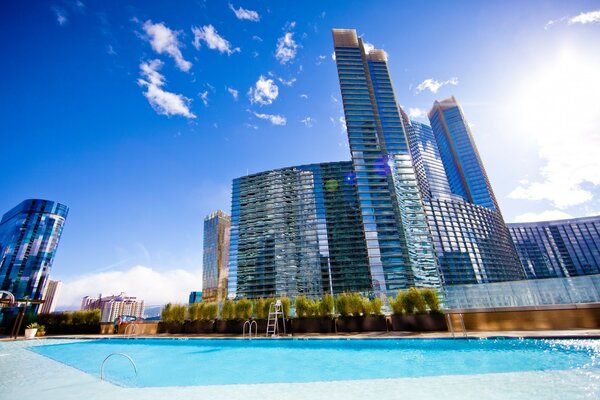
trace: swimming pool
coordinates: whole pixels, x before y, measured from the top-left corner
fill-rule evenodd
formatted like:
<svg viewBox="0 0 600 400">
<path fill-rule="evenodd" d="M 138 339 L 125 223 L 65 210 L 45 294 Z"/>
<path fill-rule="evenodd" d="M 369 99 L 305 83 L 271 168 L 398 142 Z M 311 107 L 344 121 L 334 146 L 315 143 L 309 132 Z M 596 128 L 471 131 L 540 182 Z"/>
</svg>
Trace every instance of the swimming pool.
<svg viewBox="0 0 600 400">
<path fill-rule="evenodd" d="M 123 357 L 112 357 L 106 364 L 105 378 L 116 385 L 134 388 L 320 382 L 493 374 L 538 371 L 590 371 L 596 375 L 600 369 L 600 341 L 588 340 L 486 339 L 464 340 L 436 339 L 302 339 L 289 340 L 176 339 L 102 339 L 63 343 L 50 341 L 46 344 L 26 348 L 31 351 L 80 370 L 95 377 L 99 377 L 101 363 L 111 352 L 128 354 L 136 363 L 139 372 L 136 376 L 130 363 Z"/>
</svg>

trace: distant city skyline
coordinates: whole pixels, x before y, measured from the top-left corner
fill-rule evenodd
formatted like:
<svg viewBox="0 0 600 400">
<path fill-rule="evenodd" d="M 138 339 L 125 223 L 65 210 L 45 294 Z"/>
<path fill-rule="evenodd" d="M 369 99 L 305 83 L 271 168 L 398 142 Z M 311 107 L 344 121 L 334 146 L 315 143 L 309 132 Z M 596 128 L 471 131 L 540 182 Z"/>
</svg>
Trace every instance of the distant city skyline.
<svg viewBox="0 0 600 400">
<path fill-rule="evenodd" d="M 340 95 L 330 45 L 330 28 L 356 26 L 366 43 L 384 49 L 391 61 L 391 75 L 397 98 L 411 118 L 424 123 L 434 101 L 456 95 L 465 109 L 498 202 L 507 222 L 581 217 L 600 214 L 599 190 L 600 106 L 596 98 L 600 90 L 600 27 L 597 1 L 545 1 L 488 3 L 464 2 L 403 3 L 350 1 L 343 4 L 308 1 L 292 13 L 285 3 L 231 3 L 257 13 L 246 19 L 221 2 L 189 3 L 169 8 L 158 2 L 132 2 L 120 7 L 83 1 L 33 7 L 20 1 L 0 4 L 6 61 L 0 65 L 5 95 L 0 100 L 0 189 L 0 211 L 5 211 L 27 198 L 43 198 L 67 204 L 71 211 L 54 264 L 53 277 L 64 282 L 57 308 L 76 308 L 83 294 L 100 291 L 136 293 L 150 304 L 187 300 L 189 292 L 201 288 L 202 217 L 215 209 L 229 209 L 232 179 L 244 175 L 288 166 L 349 159 Z"/>
</svg>

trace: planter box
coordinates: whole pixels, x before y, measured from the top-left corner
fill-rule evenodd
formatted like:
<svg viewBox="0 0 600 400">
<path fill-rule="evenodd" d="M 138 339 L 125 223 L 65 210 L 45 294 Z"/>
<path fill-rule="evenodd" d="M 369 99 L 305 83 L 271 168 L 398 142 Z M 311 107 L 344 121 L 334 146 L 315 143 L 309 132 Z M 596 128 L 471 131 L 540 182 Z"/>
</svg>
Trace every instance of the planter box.
<svg viewBox="0 0 600 400">
<path fill-rule="evenodd" d="M 210 333 L 214 333 L 214 325 L 215 325 L 214 321 L 203 321 L 197 320 L 199 321 L 186 321 L 184 325 L 184 333 L 198 334 L 205 333 L 203 334 Z"/>
<path fill-rule="evenodd" d="M 338 317 L 336 321 L 337 332 L 362 332 L 363 318 L 365 317 L 359 316 L 347 316 L 345 317 Z"/>
<path fill-rule="evenodd" d="M 25 329 L 24 333 L 25 339 L 31 339 L 35 338 L 37 332 L 37 328 L 32 328 L 34 329 Z"/>
<path fill-rule="evenodd" d="M 158 325 L 158 333 L 180 334 L 183 330 L 183 324 L 176 322 L 164 322 L 160 321 Z"/>
<path fill-rule="evenodd" d="M 395 331 L 418 331 L 417 319 L 415 315 L 392 315 L 392 329 Z"/>
<path fill-rule="evenodd" d="M 447 331 L 448 329 L 446 321 L 444 314 L 438 313 L 432 313 L 428 314 L 416 315 L 417 321 L 418 326 L 421 331 Z"/>
<path fill-rule="evenodd" d="M 361 329 L 363 332 L 380 331 L 388 331 L 386 317 L 383 315 L 369 315 L 363 317 Z"/>
<path fill-rule="evenodd" d="M 320 318 L 310 317 L 305 317 L 303 318 L 296 318 L 292 319 L 291 324 L 291 330 L 294 334 L 299 333 L 317 333 L 321 332 Z"/>
<path fill-rule="evenodd" d="M 245 321 L 231 320 L 216 320 L 216 332 L 218 333 L 243 334 L 243 325 Z"/>
</svg>

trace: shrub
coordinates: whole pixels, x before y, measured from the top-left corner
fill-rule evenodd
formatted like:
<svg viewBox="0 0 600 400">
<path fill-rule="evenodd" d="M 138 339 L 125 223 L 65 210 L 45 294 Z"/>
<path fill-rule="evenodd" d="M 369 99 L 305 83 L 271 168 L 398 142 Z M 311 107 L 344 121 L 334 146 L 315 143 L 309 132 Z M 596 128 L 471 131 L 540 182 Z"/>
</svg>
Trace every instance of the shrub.
<svg viewBox="0 0 600 400">
<path fill-rule="evenodd" d="M 424 301 L 431 312 L 435 313 L 439 313 L 440 309 L 440 301 L 437 290 L 430 288 L 421 289 L 421 294 Z"/>
<path fill-rule="evenodd" d="M 255 303 L 254 307 L 256 319 L 267 319 L 268 314 L 268 310 L 266 308 L 265 303 L 266 305 L 266 300 L 262 298 L 259 298 Z"/>
<path fill-rule="evenodd" d="M 403 303 L 400 299 L 401 295 L 402 296 L 401 292 L 398 292 L 395 301 L 394 299 L 390 299 L 390 303 L 394 315 L 402 315 L 403 313 Z"/>
<path fill-rule="evenodd" d="M 339 314 L 343 317 L 349 316 L 351 314 L 350 303 L 350 299 L 348 294 L 347 293 L 343 293 L 339 295 L 338 295 L 336 299 L 336 307 Z"/>
<path fill-rule="evenodd" d="M 371 312 L 376 315 L 382 315 L 382 310 L 381 312 L 382 305 L 382 301 L 380 298 L 376 297 L 375 298 L 371 300 L 370 304 L 371 308 Z"/>
<path fill-rule="evenodd" d="M 182 323 L 185 321 L 187 312 L 187 306 L 180 304 L 174 304 L 168 303 L 161 312 L 161 320 L 165 322 L 173 322 Z"/>
<path fill-rule="evenodd" d="M 363 316 L 367 316 L 371 314 L 372 312 L 371 302 L 368 299 L 364 298 L 362 299 L 361 300 L 361 308 L 362 314 Z"/>
<path fill-rule="evenodd" d="M 224 320 L 234 320 L 235 318 L 235 308 L 236 310 L 235 304 L 233 300 L 225 300 L 223 303 L 221 311 L 221 318 Z"/>
<path fill-rule="evenodd" d="M 284 315 L 285 318 L 289 317 L 290 310 L 291 306 L 291 300 L 286 296 L 285 296 L 281 298 L 282 307 Z"/>
<path fill-rule="evenodd" d="M 235 307 L 235 311 L 236 319 L 241 320 L 247 320 L 252 317 L 253 305 L 252 301 L 248 299 L 241 299 L 237 301 Z"/>
<path fill-rule="evenodd" d="M 307 317 L 310 311 L 310 300 L 308 299 L 304 296 L 297 296 L 295 300 L 296 315 L 298 318 L 302 318 Z"/>
<path fill-rule="evenodd" d="M 416 288 L 410 288 L 408 291 L 408 295 L 413 303 L 417 313 L 420 314 L 426 313 L 427 309 L 426 303 L 422 295 L 421 290 L 420 290 Z"/>
<path fill-rule="evenodd" d="M 397 302 L 400 306 L 404 313 L 411 315 L 415 313 L 415 309 L 419 313 L 424 313 L 426 310 L 426 304 L 422 296 L 420 291 L 416 288 L 411 288 L 406 291 L 398 292 L 397 297 Z"/>
<path fill-rule="evenodd" d="M 267 298 L 266 297 L 264 306 L 264 310 L 265 320 L 266 318 L 267 320 L 270 309 L 271 304 L 275 304 L 276 303 L 276 299 L 274 298 Z"/>
<path fill-rule="evenodd" d="M 191 322 L 192 321 L 202 320 L 204 315 L 204 313 L 205 303 L 200 302 L 198 303 L 194 303 L 189 306 L 189 310 L 188 311 Z"/>
<path fill-rule="evenodd" d="M 325 294 L 323 298 L 319 303 L 319 315 L 322 317 L 331 317 L 333 316 L 333 312 L 334 300 L 331 294 Z"/>
<path fill-rule="evenodd" d="M 353 316 L 360 316 L 363 310 L 363 297 L 356 293 L 351 293 L 353 294 L 349 294 L 349 303 L 350 311 Z"/>
<path fill-rule="evenodd" d="M 26 326 L 26 329 L 38 329 L 38 330 L 40 329 L 40 325 L 38 323 L 34 322 L 35 323 L 32 323 Z"/>
<path fill-rule="evenodd" d="M 207 321 L 212 321 L 217 319 L 218 313 L 218 303 L 214 302 L 209 302 L 211 303 L 206 303 L 204 307 L 204 311 L 203 315 L 201 319 Z"/>
</svg>

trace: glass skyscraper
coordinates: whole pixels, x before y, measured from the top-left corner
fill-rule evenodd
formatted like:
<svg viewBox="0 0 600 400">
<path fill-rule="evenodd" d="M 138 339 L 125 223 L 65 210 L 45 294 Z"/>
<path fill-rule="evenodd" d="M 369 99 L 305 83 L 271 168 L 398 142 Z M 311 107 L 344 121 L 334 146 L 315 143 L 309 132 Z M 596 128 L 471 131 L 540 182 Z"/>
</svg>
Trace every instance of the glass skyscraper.
<svg viewBox="0 0 600 400">
<path fill-rule="evenodd" d="M 374 291 L 386 293 L 415 286 L 439 287 L 441 283 L 432 241 L 406 136 L 397 104 L 387 64 L 387 56 L 383 50 L 373 50 L 366 52 L 362 39 L 358 38 L 355 30 L 345 29 L 333 29 L 335 54 L 353 166 L 355 173 L 362 227 L 366 238 L 369 268 Z"/>
<path fill-rule="evenodd" d="M 47 200 L 31 199 L 22 202 L 5 214 L 0 222 L 0 289 L 9 291 L 18 299 L 27 298 L 41 301 L 68 211 L 68 207 L 62 204 Z"/>
<path fill-rule="evenodd" d="M 429 115 L 433 129 L 424 124 L 409 120 L 406 114 L 402 113 L 422 195 L 445 285 L 494 282 L 525 279 L 525 275 L 498 206 L 466 120 L 457 100 L 453 97 L 440 102 L 436 101 Z"/>
<path fill-rule="evenodd" d="M 508 227 L 522 263 L 529 278 L 573 277 L 583 275 L 600 274 L 600 216 L 596 216 L 553 221 L 522 223 L 510 223 Z"/>
<path fill-rule="evenodd" d="M 356 183 L 351 162 L 332 162 L 327 163 L 297 166 L 263 172 L 238 178 L 233 180 L 229 296 L 254 298 L 286 295 L 294 297 L 300 294 L 315 297 L 328 293 L 340 293 L 346 291 L 371 291 L 371 286 L 364 235 L 362 229 L 356 191 Z"/>
<path fill-rule="evenodd" d="M 227 291 L 229 272 L 228 266 L 229 260 L 230 233 L 231 219 L 230 215 L 222 211 L 218 210 L 205 217 L 204 223 L 203 265 L 202 301 L 221 301 L 225 299 L 227 295 Z"/>
</svg>

